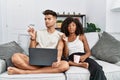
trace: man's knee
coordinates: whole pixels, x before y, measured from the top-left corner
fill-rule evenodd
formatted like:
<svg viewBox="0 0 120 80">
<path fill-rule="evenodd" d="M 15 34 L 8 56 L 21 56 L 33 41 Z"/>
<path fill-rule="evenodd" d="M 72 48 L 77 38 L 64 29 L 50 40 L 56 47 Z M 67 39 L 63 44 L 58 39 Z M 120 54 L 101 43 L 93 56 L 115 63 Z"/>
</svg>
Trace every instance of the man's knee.
<svg viewBox="0 0 120 80">
<path fill-rule="evenodd" d="M 19 58 L 23 55 L 20 53 L 16 53 L 12 55 L 14 56 L 11 57 L 12 62 L 15 62 L 19 60 Z"/>
</svg>

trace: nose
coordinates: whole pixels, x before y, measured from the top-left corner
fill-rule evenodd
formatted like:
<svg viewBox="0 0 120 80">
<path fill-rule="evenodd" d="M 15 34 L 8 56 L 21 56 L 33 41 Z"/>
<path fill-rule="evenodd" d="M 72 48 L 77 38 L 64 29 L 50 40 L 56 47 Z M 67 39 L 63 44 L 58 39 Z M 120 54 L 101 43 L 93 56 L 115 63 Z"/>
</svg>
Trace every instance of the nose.
<svg viewBox="0 0 120 80">
<path fill-rule="evenodd" d="M 70 26 L 70 29 L 72 29 L 72 26 Z"/>
<path fill-rule="evenodd" d="M 48 20 L 45 20 L 46 25 L 48 22 Z"/>
</svg>

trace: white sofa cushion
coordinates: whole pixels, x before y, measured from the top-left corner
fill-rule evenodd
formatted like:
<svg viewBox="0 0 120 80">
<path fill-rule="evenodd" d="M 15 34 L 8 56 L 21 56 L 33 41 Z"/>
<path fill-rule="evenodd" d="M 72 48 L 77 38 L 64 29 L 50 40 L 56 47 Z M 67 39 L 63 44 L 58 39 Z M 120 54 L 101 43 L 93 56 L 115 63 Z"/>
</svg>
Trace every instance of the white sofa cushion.
<svg viewBox="0 0 120 80">
<path fill-rule="evenodd" d="M 24 49 L 24 53 L 28 55 L 29 55 L 28 50 L 30 42 L 30 36 L 27 34 L 18 34 L 18 42 L 17 43 Z"/>
<path fill-rule="evenodd" d="M 65 73 L 67 77 L 67 80 L 89 80 L 89 76 L 90 76 L 88 69 L 87 69 L 80 67 L 70 66 L 70 69 L 67 71 Z"/>
<path fill-rule="evenodd" d="M 89 80 L 90 73 L 89 73 L 88 69 L 87 69 L 80 67 L 71 66 L 69 70 L 66 72 L 67 80 Z M 120 80 L 120 76 L 119 78 L 120 74 L 120 67 L 116 65 L 106 62 L 98 60 L 96 60 L 103 68 L 104 71 L 107 78 L 107 80 Z"/>
<path fill-rule="evenodd" d="M 0 59 L 0 73 L 4 72 L 6 69 L 6 64 L 4 60 Z"/>
<path fill-rule="evenodd" d="M 17 75 L 19 74 L 15 75 L 8 75 L 7 72 L 5 72 L 0 75 L 0 80 L 65 80 L 65 76 L 64 73 L 56 73 L 50 74 L 52 73 L 48 74 L 49 73 L 43 74 L 21 74 Z"/>
<path fill-rule="evenodd" d="M 101 65 L 102 65 L 104 71 L 107 78 L 107 80 L 120 80 L 120 66 L 118 66 L 114 64 L 106 62 L 99 60 L 96 61 Z"/>
</svg>

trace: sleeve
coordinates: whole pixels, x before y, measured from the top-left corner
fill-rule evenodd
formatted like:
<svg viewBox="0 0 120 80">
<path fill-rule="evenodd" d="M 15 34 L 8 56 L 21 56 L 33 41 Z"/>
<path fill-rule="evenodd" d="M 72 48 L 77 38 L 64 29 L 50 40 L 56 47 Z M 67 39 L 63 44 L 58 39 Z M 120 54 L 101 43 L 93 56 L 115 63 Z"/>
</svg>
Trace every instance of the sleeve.
<svg viewBox="0 0 120 80">
<path fill-rule="evenodd" d="M 36 31 L 36 40 L 37 44 L 39 41 L 38 37 L 39 31 Z"/>
</svg>

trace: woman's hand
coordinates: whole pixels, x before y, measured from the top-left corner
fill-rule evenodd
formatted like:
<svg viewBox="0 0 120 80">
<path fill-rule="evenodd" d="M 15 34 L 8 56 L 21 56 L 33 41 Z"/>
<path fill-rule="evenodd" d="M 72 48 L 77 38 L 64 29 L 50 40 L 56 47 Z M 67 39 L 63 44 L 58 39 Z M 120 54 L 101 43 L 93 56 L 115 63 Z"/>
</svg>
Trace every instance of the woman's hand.
<svg viewBox="0 0 120 80">
<path fill-rule="evenodd" d="M 36 31 L 33 29 L 35 28 L 29 27 L 28 32 L 32 39 L 36 39 Z"/>
<path fill-rule="evenodd" d="M 80 55 L 80 61 L 83 62 L 87 59 L 87 56 L 86 55 L 82 55 L 81 57 Z"/>
<path fill-rule="evenodd" d="M 66 35 L 64 33 L 61 37 L 64 42 L 67 42 L 68 41 Z"/>
</svg>

